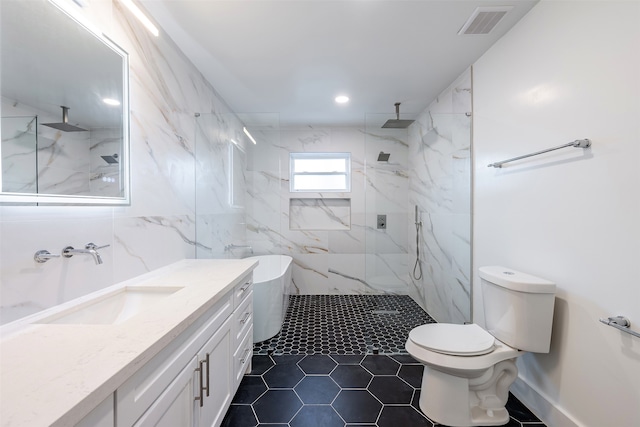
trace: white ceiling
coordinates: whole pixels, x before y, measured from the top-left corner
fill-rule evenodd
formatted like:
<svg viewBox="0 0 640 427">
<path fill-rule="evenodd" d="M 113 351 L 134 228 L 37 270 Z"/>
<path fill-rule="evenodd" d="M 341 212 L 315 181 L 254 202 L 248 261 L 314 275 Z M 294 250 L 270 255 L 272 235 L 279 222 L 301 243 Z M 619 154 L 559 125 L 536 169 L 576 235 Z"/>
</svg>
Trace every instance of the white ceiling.
<svg viewBox="0 0 640 427">
<path fill-rule="evenodd" d="M 379 113 L 387 113 L 382 120 L 395 116 L 394 102 L 401 102 L 401 119 L 413 119 L 445 88 L 515 24 L 538 0 L 479 1 L 475 0 L 287 0 L 141 0 L 142 5 L 162 28 L 161 37 L 171 37 L 233 109 L 247 122 L 262 118 L 278 118 L 280 126 L 362 125 L 365 119 Z M 458 31 L 478 6 L 506 6 L 514 7 L 489 35 L 457 35 Z M 337 94 L 347 94 L 352 100 L 346 105 L 336 105 L 333 99 Z"/>
<path fill-rule="evenodd" d="M 0 53 L 1 95 L 7 100 L 29 108 L 35 108 L 34 115 L 46 112 L 59 119 L 53 120 L 49 116 L 45 121 L 62 122 L 62 105 L 69 107 L 69 123 L 86 128 L 122 126 L 122 107 L 111 107 L 104 104 L 102 99 L 108 97 L 122 101 L 123 91 L 123 58 L 100 39 L 82 27 L 62 11 L 46 0 L 30 1 L 0 1 Z"/>
</svg>

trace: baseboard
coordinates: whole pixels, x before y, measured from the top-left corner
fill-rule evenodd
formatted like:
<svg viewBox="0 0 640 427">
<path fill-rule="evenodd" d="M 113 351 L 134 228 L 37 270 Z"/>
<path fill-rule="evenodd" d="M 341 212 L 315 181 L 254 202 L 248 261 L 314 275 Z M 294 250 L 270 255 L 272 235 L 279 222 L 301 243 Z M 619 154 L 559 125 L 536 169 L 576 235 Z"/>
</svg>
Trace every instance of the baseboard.
<svg viewBox="0 0 640 427">
<path fill-rule="evenodd" d="M 546 395 L 533 387 L 519 376 L 509 389 L 513 394 L 516 397 L 542 421 L 549 427 L 584 427 L 562 409 L 552 404 Z"/>
</svg>

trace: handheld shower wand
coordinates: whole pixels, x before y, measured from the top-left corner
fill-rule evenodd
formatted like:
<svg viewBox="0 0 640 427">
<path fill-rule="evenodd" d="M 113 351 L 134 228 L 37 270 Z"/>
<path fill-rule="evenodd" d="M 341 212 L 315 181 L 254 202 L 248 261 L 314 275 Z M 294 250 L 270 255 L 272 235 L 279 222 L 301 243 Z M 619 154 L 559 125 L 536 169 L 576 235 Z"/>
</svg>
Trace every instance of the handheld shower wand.
<svg viewBox="0 0 640 427">
<path fill-rule="evenodd" d="M 419 221 L 419 216 L 418 205 L 415 205 L 415 215 L 416 237 L 416 262 L 414 266 L 413 273 L 413 278 L 416 280 L 420 280 L 422 277 L 422 270 L 421 265 L 419 261 L 420 255 L 419 239 L 420 233 L 420 229 L 422 225 L 422 221 Z"/>
</svg>

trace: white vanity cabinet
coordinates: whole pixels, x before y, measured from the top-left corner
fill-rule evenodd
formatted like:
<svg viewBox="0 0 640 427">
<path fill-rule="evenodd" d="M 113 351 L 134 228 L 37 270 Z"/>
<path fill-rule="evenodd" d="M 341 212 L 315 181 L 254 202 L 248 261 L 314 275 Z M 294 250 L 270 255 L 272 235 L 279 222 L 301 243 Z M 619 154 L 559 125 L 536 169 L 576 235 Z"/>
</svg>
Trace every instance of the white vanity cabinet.
<svg viewBox="0 0 640 427">
<path fill-rule="evenodd" d="M 114 427 L 115 423 L 114 402 L 114 395 L 112 394 L 95 408 L 84 418 L 78 423 L 77 423 L 75 427 Z"/>
<path fill-rule="evenodd" d="M 210 427 L 219 426 L 239 385 L 238 370 L 243 368 L 240 379 L 250 365 L 252 342 L 251 338 L 253 317 L 252 306 L 252 279 L 250 273 L 221 299 L 138 371 L 116 391 L 116 426 L 121 427 L 135 426 L 198 427 Z M 248 353 L 246 339 L 248 335 L 251 347 Z M 244 360 L 242 364 L 238 365 L 240 359 Z"/>
</svg>

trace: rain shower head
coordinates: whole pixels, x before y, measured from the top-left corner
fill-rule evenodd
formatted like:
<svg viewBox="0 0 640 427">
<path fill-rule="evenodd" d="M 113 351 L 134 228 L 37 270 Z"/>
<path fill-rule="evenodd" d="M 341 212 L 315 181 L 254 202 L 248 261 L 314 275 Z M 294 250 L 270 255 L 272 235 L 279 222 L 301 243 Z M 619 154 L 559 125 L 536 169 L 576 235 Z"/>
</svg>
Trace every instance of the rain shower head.
<svg viewBox="0 0 640 427">
<path fill-rule="evenodd" d="M 401 120 L 399 114 L 399 109 L 400 103 L 398 102 L 394 104 L 396 109 L 396 114 L 397 118 L 388 120 L 382 127 L 383 128 L 407 129 L 415 120 Z"/>
<path fill-rule="evenodd" d="M 64 132 L 73 132 L 88 131 L 85 129 L 72 125 L 68 123 L 68 113 L 69 107 L 61 106 L 62 110 L 62 123 L 43 123 L 43 125 L 54 128 L 60 130 Z"/>
<path fill-rule="evenodd" d="M 390 154 L 391 153 L 385 153 L 381 151 L 378 156 L 377 161 L 380 162 L 386 162 L 389 160 Z"/>
<path fill-rule="evenodd" d="M 101 156 L 102 159 L 109 164 L 117 164 L 119 163 L 118 158 L 118 154 L 114 154 L 110 156 Z"/>
</svg>

